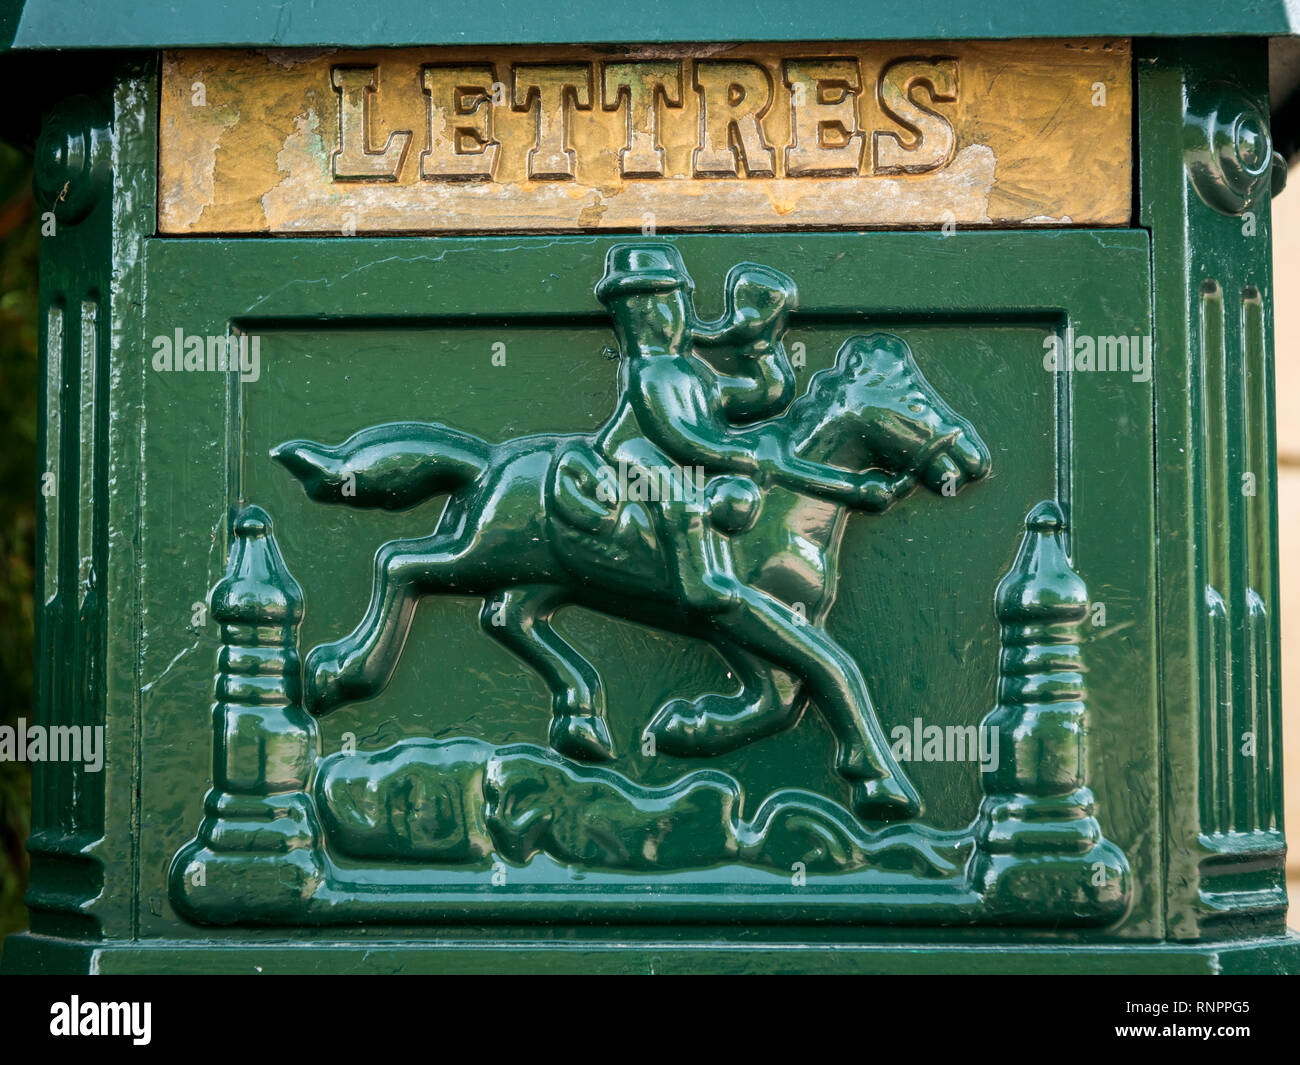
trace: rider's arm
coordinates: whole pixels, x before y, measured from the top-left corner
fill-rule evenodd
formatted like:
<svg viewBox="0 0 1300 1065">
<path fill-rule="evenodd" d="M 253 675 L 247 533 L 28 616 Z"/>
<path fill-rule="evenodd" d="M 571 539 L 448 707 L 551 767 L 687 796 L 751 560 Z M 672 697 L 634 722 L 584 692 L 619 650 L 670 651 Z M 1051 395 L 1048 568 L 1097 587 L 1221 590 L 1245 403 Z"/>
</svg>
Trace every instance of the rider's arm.
<svg viewBox="0 0 1300 1065">
<path fill-rule="evenodd" d="M 772 437 L 759 451 L 763 469 L 768 472 L 772 481 L 797 491 L 814 495 L 857 509 L 879 512 L 886 510 L 911 485 L 913 478 L 907 474 L 896 475 L 874 470 L 858 473 L 806 460 L 790 453 L 786 446 L 774 446 Z"/>
<path fill-rule="evenodd" d="M 794 490 L 826 498 L 833 502 L 842 503 L 852 506 L 858 505 L 862 490 L 863 476 L 799 458 L 782 449 L 783 453 L 772 463 L 771 476 L 773 481 Z"/>
<path fill-rule="evenodd" d="M 792 396 L 795 380 L 793 371 L 783 347 L 778 347 L 757 357 L 743 359 L 739 374 L 723 374 L 710 367 L 717 379 L 722 408 L 729 421 L 737 421 L 756 416 L 770 416 L 787 406 Z"/>
<path fill-rule="evenodd" d="M 629 398 L 644 434 L 681 465 L 703 464 L 720 471 L 765 474 L 775 483 L 852 507 L 883 508 L 893 501 L 877 485 L 879 473 L 853 473 L 793 456 L 773 425 L 709 433 L 698 426 L 692 399 L 699 380 L 684 381 L 681 370 L 664 360 L 658 365 L 649 358 L 636 367 L 629 382 Z"/>
</svg>

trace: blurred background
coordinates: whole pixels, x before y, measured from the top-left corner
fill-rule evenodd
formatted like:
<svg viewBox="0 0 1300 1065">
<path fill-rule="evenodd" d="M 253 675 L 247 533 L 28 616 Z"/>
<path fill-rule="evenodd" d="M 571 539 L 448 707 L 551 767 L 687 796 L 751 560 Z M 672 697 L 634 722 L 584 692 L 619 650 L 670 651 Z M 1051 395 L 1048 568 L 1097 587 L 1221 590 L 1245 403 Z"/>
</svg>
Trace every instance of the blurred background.
<svg viewBox="0 0 1300 1065">
<path fill-rule="evenodd" d="M 32 690 L 33 571 L 35 522 L 37 373 L 37 274 L 38 218 L 30 192 L 31 170 L 28 158 L 0 144 L 0 424 L 8 430 L 0 450 L 0 725 L 14 725 L 20 716 L 30 717 Z M 1277 364 L 1280 545 L 1282 589 L 1283 691 L 1289 851 L 1290 925 L 1300 924 L 1300 675 L 1300 169 L 1291 175 L 1293 188 L 1280 197 L 1274 206 L 1275 336 Z M 28 765 L 0 760 L 0 938 L 27 925 L 22 900 L 27 878 L 26 839 L 30 793 Z"/>
<path fill-rule="evenodd" d="M 21 715 L 30 719 L 33 677 L 33 598 L 36 471 L 38 219 L 32 197 L 30 159 L 15 150 L 0 144 L 0 425 L 6 428 L 0 447 L 0 725 L 14 725 Z M 26 840 L 30 799 L 28 764 L 0 760 L 0 937 L 25 927 L 28 919 L 22 901 L 27 879 Z"/>
</svg>

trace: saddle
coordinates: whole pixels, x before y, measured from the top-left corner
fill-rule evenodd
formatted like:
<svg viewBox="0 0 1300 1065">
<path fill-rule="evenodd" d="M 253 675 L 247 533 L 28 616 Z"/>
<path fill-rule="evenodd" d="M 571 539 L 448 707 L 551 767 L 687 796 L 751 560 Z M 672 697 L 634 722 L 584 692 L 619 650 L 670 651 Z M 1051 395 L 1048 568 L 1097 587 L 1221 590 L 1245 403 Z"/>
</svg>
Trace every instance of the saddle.
<svg viewBox="0 0 1300 1065">
<path fill-rule="evenodd" d="M 623 498 L 616 473 L 598 451 L 587 441 L 576 441 L 557 452 L 547 477 L 547 510 L 553 542 L 568 567 L 580 576 L 615 575 L 629 592 L 659 588 L 666 576 L 653 516 L 643 503 Z"/>
</svg>

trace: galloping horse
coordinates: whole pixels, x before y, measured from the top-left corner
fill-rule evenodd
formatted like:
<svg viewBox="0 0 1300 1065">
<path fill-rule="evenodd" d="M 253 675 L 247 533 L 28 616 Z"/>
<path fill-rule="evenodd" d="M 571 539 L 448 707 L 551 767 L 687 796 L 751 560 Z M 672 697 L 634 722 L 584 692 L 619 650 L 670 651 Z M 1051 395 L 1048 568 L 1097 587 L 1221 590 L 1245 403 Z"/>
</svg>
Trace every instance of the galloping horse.
<svg viewBox="0 0 1300 1065">
<path fill-rule="evenodd" d="M 401 509 L 447 492 L 451 496 L 431 536 L 387 543 L 377 551 L 372 599 L 362 621 L 350 635 L 312 649 L 305 664 L 305 704 L 315 715 L 379 693 L 393 676 L 419 597 L 432 594 L 484 596 L 483 628 L 540 673 L 553 694 L 552 746 L 574 758 L 612 758 L 600 678 L 589 662 L 554 630 L 551 616 L 563 605 L 576 604 L 708 641 L 742 681 L 740 693 L 674 701 L 659 709 L 649 727 L 667 752 L 711 755 L 792 726 L 809 699 L 823 714 L 837 741 L 837 769 L 852 785 L 852 808 L 867 821 L 918 816 L 920 798 L 890 753 L 857 664 L 820 626 L 834 598 L 837 553 L 851 503 L 810 496 L 780 485 L 766 486 L 753 524 L 728 536 L 739 593 L 724 605 L 702 610 L 673 597 L 667 558 L 672 553 L 634 502 L 620 507 L 618 536 L 601 539 L 582 534 L 554 514 L 552 467 L 555 455 L 581 436 L 531 435 L 495 445 L 437 423 L 393 423 L 367 428 L 335 447 L 300 440 L 284 443 L 272 452 L 317 501 Z M 881 511 L 919 484 L 946 496 L 988 473 L 991 457 L 973 427 L 951 409 L 924 379 L 904 340 L 881 333 L 845 340 L 832 367 L 815 374 L 807 390 L 778 419 L 794 457 L 847 472 L 881 471 L 897 479 L 891 497 L 871 507 Z"/>
</svg>

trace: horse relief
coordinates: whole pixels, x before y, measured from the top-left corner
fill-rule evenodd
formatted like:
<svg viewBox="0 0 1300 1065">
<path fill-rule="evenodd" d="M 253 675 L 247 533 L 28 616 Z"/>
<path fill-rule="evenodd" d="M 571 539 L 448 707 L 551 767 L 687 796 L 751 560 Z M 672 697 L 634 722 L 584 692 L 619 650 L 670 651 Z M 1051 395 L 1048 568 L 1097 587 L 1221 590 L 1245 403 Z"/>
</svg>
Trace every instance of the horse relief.
<svg viewBox="0 0 1300 1065">
<path fill-rule="evenodd" d="M 446 494 L 447 504 L 429 536 L 386 543 L 377 551 L 371 601 L 353 632 L 309 651 L 304 664 L 303 705 L 315 716 L 380 693 L 392 678 L 421 596 L 482 596 L 484 630 L 538 672 L 552 693 L 551 746 L 577 763 L 615 760 L 599 669 L 555 630 L 555 611 L 572 604 L 704 640 L 724 659 L 741 690 L 727 694 L 712 692 L 646 709 L 646 730 L 660 750 L 682 757 L 708 758 L 795 726 L 808 704 L 821 713 L 837 741 L 836 771 L 851 784 L 853 813 L 868 822 L 916 818 L 921 798 L 891 753 L 857 662 L 823 627 L 835 594 L 839 545 L 850 511 L 881 514 L 919 487 L 948 496 L 989 474 L 990 454 L 973 426 L 950 408 L 927 382 L 904 340 L 888 333 L 850 336 L 799 396 L 783 340 L 798 300 L 792 279 L 768 267 L 741 263 L 727 275 L 724 314 L 712 323 L 696 316 L 691 279 L 673 245 L 640 242 L 612 247 L 595 293 L 609 313 L 619 355 L 617 406 L 592 434 L 536 434 L 493 443 L 436 422 L 393 422 L 366 428 L 338 445 L 289 440 L 272 453 L 319 503 L 403 509 Z"/>
</svg>

